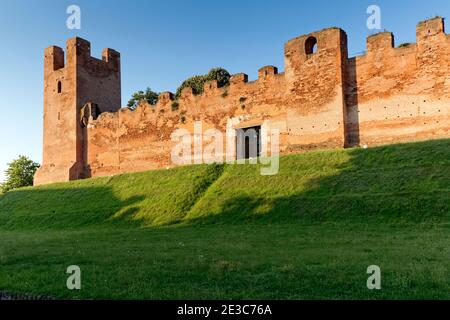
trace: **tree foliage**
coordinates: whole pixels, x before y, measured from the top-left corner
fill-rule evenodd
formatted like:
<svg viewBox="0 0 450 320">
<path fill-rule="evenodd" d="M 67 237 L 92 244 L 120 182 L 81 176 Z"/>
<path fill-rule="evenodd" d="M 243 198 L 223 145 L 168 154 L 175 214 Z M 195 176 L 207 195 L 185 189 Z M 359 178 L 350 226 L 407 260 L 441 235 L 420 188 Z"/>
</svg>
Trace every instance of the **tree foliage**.
<svg viewBox="0 0 450 320">
<path fill-rule="evenodd" d="M 212 68 L 207 74 L 203 75 L 199 75 L 193 76 L 183 81 L 181 85 L 177 88 L 175 98 L 178 99 L 181 95 L 182 90 L 187 87 L 190 87 L 195 95 L 203 93 L 204 87 L 205 82 L 212 80 L 216 80 L 219 87 L 223 87 L 228 85 L 231 76 L 229 72 L 223 68 Z M 145 102 L 151 105 L 155 105 L 157 103 L 159 94 L 153 91 L 149 87 L 144 91 L 138 91 L 133 94 L 127 105 L 130 109 L 136 109 L 139 104 Z"/>
<path fill-rule="evenodd" d="M 177 100 L 181 95 L 181 91 L 182 92 L 184 88 L 188 88 L 188 87 L 192 88 L 193 94 L 197 95 L 203 92 L 203 88 L 204 84 L 206 81 L 206 79 L 204 75 L 197 75 L 191 77 L 187 79 L 178 87 L 175 96 Z"/>
<path fill-rule="evenodd" d="M 231 76 L 229 72 L 226 70 L 222 68 L 212 68 L 206 76 L 207 80 L 217 80 L 218 86 L 219 87 L 223 87 L 228 85 Z"/>
<path fill-rule="evenodd" d="M 133 94 L 127 105 L 130 109 L 136 109 L 138 105 L 145 102 L 151 105 L 156 105 L 158 98 L 159 94 L 153 91 L 148 87 L 145 91 L 138 91 Z"/>
<path fill-rule="evenodd" d="M 212 80 L 217 80 L 218 87 L 223 87 L 229 84 L 229 80 L 231 76 L 228 71 L 223 68 L 212 68 L 207 74 L 203 75 L 197 75 L 189 78 L 184 81 L 177 89 L 175 96 L 177 100 L 181 95 L 182 90 L 187 87 L 191 87 L 194 95 L 203 93 L 204 87 L 205 82 Z"/>
<path fill-rule="evenodd" d="M 6 181 L 0 185 L 0 191 L 4 193 L 17 188 L 28 186 L 33 186 L 33 181 L 34 175 L 36 171 L 40 166 L 38 163 L 34 162 L 25 156 L 19 156 L 19 158 L 14 160 L 8 164 L 8 168 L 5 172 L 6 177 Z"/>
</svg>

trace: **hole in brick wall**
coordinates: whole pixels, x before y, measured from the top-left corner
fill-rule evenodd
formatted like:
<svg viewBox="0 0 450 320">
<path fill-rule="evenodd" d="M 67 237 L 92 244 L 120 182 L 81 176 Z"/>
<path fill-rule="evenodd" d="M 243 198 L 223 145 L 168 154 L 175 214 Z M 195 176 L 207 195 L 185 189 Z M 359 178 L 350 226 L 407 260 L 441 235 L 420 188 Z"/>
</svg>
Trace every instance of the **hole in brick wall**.
<svg viewBox="0 0 450 320">
<path fill-rule="evenodd" d="M 58 120 L 60 120 L 60 112 L 58 112 Z"/>
<path fill-rule="evenodd" d="M 61 93 L 62 91 L 62 85 L 61 81 L 58 81 L 57 86 L 57 93 Z"/>
<path fill-rule="evenodd" d="M 317 39 L 314 37 L 310 37 L 306 40 L 305 45 L 305 53 L 308 55 L 316 53 L 318 49 L 317 43 Z"/>
</svg>

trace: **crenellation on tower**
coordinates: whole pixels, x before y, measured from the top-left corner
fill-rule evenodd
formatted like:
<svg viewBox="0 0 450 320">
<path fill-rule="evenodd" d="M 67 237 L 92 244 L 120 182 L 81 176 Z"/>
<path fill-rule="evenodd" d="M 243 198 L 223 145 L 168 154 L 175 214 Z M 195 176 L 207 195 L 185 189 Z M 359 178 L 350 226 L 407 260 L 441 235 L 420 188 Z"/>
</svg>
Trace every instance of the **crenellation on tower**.
<svg viewBox="0 0 450 320">
<path fill-rule="evenodd" d="M 53 72 L 58 70 L 64 68 L 65 64 L 65 58 L 63 49 L 59 47 L 55 46 L 51 46 L 47 48 L 46 48 L 44 52 L 44 56 L 45 72 Z"/>
<path fill-rule="evenodd" d="M 108 63 L 115 71 L 119 71 L 120 69 L 120 53 L 113 49 L 107 48 L 102 50 L 102 60 Z"/>
</svg>

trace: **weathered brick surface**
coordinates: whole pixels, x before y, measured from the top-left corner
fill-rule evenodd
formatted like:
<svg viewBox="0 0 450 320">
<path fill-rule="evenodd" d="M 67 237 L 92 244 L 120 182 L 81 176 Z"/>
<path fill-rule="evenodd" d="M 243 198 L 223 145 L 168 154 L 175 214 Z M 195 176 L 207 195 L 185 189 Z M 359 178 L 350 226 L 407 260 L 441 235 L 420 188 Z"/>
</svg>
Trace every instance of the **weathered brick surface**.
<svg viewBox="0 0 450 320">
<path fill-rule="evenodd" d="M 438 18 L 417 24 L 417 43 L 397 48 L 393 47 L 394 40 L 392 33 L 382 33 L 368 38 L 366 55 L 350 59 L 347 68 L 346 102 L 347 118 L 346 124 L 347 130 L 347 141 L 349 145 L 368 145 L 444 137 L 449 137 L 450 95 L 450 38 L 445 34 L 443 20 Z"/>
<path fill-rule="evenodd" d="M 81 125 L 80 111 L 85 103 L 94 102 L 100 106 L 100 111 L 115 111 L 120 109 L 121 98 L 120 73 L 120 55 L 112 49 L 104 49 L 102 60 L 91 57 L 89 41 L 78 38 L 74 38 L 67 41 L 66 48 L 66 58 L 61 48 L 53 46 L 45 49 L 44 80 L 44 130 L 43 153 L 43 165 L 37 172 L 35 178 L 35 184 L 41 184 L 60 181 L 65 181 L 88 177 L 89 173 L 86 169 L 88 146 L 85 133 Z"/>
<path fill-rule="evenodd" d="M 170 155 L 175 142 L 171 141 L 171 135 L 176 129 L 183 128 L 193 132 L 194 122 L 201 119 L 203 132 L 214 127 L 223 132 L 256 125 L 280 131 L 280 147 L 282 153 L 299 152 L 321 148 L 341 148 L 347 146 L 368 145 L 446 137 L 450 137 L 450 37 L 444 33 L 443 19 L 437 18 L 417 24 L 417 43 L 395 49 L 392 33 L 383 32 L 367 39 L 367 54 L 349 59 L 347 51 L 347 36 L 343 30 L 332 28 L 293 39 L 285 44 L 285 72 L 280 74 L 273 65 L 260 68 L 257 80 L 250 82 L 245 74 L 234 75 L 228 87 L 218 88 L 215 81 L 206 83 L 204 93 L 193 96 L 191 88 L 186 88 L 179 99 L 177 110 L 173 110 L 173 93 L 161 93 L 157 106 L 141 105 L 136 110 L 120 109 L 120 55 L 112 50 L 105 51 L 103 61 L 90 57 L 88 43 L 81 39 L 68 40 L 67 64 L 64 68 L 64 52 L 55 46 L 46 49 L 45 68 L 44 148 L 43 166 L 36 175 L 36 184 L 160 168 L 173 166 Z M 92 116 L 87 127 L 80 125 L 80 110 L 86 102 L 96 103 L 102 113 L 95 120 Z M 317 53 L 308 54 L 308 44 L 312 42 L 317 42 Z M 56 84 L 62 78 L 63 94 L 55 93 Z M 223 150 L 224 154 L 235 152 L 233 146 L 228 150 Z M 71 49 L 78 43 L 78 49 Z"/>
</svg>

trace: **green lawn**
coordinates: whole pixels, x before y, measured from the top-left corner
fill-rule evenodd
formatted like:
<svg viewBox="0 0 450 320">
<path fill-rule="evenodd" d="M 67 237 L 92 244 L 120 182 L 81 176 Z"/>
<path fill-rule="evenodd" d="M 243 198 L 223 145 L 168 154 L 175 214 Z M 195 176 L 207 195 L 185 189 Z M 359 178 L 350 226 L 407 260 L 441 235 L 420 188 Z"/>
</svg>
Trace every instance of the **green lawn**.
<svg viewBox="0 0 450 320">
<path fill-rule="evenodd" d="M 363 149 L 318 152 L 283 157 L 280 162 L 280 173 L 274 176 L 260 176 L 259 167 L 254 165 L 196 166 L 94 179 L 19 190 L 0 196 L 0 290 L 68 298 L 221 299 L 356 299 L 450 299 L 450 139 L 427 142 Z M 82 290 L 74 292 L 66 288 L 66 268 L 73 264 L 82 267 Z M 382 273 L 382 290 L 370 291 L 366 286 L 368 265 L 380 265 Z"/>
</svg>

